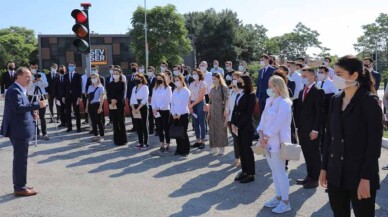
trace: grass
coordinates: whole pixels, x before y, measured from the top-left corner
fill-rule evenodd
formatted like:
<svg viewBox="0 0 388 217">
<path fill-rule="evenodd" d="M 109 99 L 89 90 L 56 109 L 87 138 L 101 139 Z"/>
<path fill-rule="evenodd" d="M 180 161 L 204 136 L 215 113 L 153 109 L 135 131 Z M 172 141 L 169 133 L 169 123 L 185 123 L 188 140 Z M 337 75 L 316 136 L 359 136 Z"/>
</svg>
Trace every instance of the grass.
<svg viewBox="0 0 388 217">
<path fill-rule="evenodd" d="M 383 137 L 388 139 L 388 131 L 384 131 Z"/>
</svg>

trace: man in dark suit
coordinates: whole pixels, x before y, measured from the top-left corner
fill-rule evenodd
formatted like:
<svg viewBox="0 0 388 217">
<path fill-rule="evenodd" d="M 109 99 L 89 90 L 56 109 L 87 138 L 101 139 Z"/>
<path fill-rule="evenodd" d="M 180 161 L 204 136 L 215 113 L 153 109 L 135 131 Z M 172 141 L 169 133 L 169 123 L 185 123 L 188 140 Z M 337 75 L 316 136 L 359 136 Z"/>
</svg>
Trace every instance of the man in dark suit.
<svg viewBox="0 0 388 217">
<path fill-rule="evenodd" d="M 185 78 L 185 82 L 188 88 L 190 85 L 194 80 L 191 75 L 191 68 L 189 66 L 185 66 L 184 69 L 183 74 Z"/>
<path fill-rule="evenodd" d="M 31 104 L 28 99 L 26 94 L 27 92 L 27 88 L 32 82 L 32 75 L 28 68 L 23 68 L 18 69 L 15 73 L 15 83 L 10 86 L 7 91 L 6 94 L 3 120 L 1 128 L 1 134 L 6 137 L 9 137 L 14 149 L 13 172 L 13 178 L 14 192 L 15 196 L 30 196 L 35 195 L 38 193 L 31 188 L 26 186 L 27 180 L 27 164 L 29 140 L 34 134 L 35 129 L 34 122 L 34 117 L 36 121 L 39 117 L 36 110 L 46 107 L 46 102 L 42 100 Z"/>
<path fill-rule="evenodd" d="M 302 78 L 305 85 L 304 89 L 300 91 L 298 101 L 298 109 L 295 115 L 295 117 L 300 143 L 306 163 L 307 173 L 307 178 L 297 180 L 297 184 L 302 185 L 306 189 L 316 188 L 318 185 L 318 181 L 320 170 L 321 161 L 319 132 L 321 132 L 323 113 L 324 91 L 316 87 L 315 80 L 316 75 L 313 69 L 309 68 L 304 68 L 302 71 Z"/>
<path fill-rule="evenodd" d="M 46 91 L 48 94 L 48 98 L 47 96 L 49 106 L 49 110 L 52 116 L 50 123 L 53 123 L 54 121 L 54 112 L 53 110 L 54 106 L 54 102 L 55 96 L 54 91 L 55 87 L 54 86 L 54 82 L 57 76 L 58 65 L 55 63 L 53 63 L 51 67 L 50 71 L 46 76 L 48 84 L 48 88 L 47 86 Z M 59 118 L 59 117 L 58 113 L 57 116 L 57 122 Z M 58 106 L 57 109 L 58 111 Z"/>
<path fill-rule="evenodd" d="M 7 89 L 14 83 L 15 79 L 15 62 L 13 61 L 8 61 L 7 66 L 8 66 L 8 70 L 7 71 L 2 73 L 1 88 L 1 94 L 4 94 L 4 97 Z"/>
<path fill-rule="evenodd" d="M 68 66 L 69 72 L 64 76 L 65 88 L 65 101 L 67 121 L 67 132 L 71 132 L 72 130 L 72 121 L 71 123 L 72 118 L 71 114 L 72 108 L 73 107 L 74 114 L 76 119 L 77 132 L 81 132 L 81 127 L 80 110 L 79 106 L 80 100 L 82 96 L 82 80 L 81 75 L 76 72 L 75 70 L 75 66 L 76 66 L 74 62 L 69 62 Z"/>
<path fill-rule="evenodd" d="M 374 87 L 377 92 L 378 90 L 380 85 L 381 79 L 381 74 L 375 70 L 373 68 L 373 59 L 369 57 L 365 58 L 364 57 L 363 62 L 364 68 L 369 71 L 374 79 L 375 83 Z"/>
<path fill-rule="evenodd" d="M 61 65 L 58 70 L 59 74 L 56 78 L 55 76 L 54 85 L 54 94 L 56 99 L 57 111 L 61 124 L 58 126 L 61 127 L 65 127 L 66 125 L 66 120 L 65 101 L 65 84 L 64 77 L 66 73 L 66 66 L 62 65 Z"/>
<path fill-rule="evenodd" d="M 127 93 L 128 103 L 130 100 L 133 88 L 137 85 L 135 83 L 135 79 L 137 72 L 138 68 L 138 64 L 133 62 L 133 63 L 129 64 L 131 65 L 131 73 L 127 78 Z M 131 132 L 137 132 L 136 127 L 133 123 L 134 123 L 132 115 L 131 115 L 133 128 L 128 131 Z"/>
<path fill-rule="evenodd" d="M 267 95 L 268 83 L 269 79 L 273 74 L 276 69 L 269 64 L 270 60 L 270 57 L 265 54 L 261 56 L 260 63 L 262 69 L 259 70 L 258 75 L 257 85 L 256 96 L 259 102 L 260 116 L 264 110 L 266 102 L 266 100 L 269 96 Z"/>
<path fill-rule="evenodd" d="M 148 69 L 146 78 L 147 78 L 148 85 L 149 91 L 149 115 L 148 119 L 149 123 L 149 134 L 153 134 L 154 132 L 155 126 L 155 122 L 152 108 L 151 103 L 152 96 L 154 87 L 156 82 L 155 73 L 155 69 L 153 66 L 149 66 Z"/>
</svg>

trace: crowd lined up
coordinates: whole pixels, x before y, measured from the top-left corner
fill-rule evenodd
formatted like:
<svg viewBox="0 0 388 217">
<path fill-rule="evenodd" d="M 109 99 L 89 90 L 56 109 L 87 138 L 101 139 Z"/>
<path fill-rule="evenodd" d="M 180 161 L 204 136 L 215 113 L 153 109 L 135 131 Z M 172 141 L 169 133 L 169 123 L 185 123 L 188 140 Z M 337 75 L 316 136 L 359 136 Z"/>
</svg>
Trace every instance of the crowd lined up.
<svg viewBox="0 0 388 217">
<path fill-rule="evenodd" d="M 172 153 L 171 140 L 176 139 L 175 155 L 187 157 L 193 148 L 205 149 L 205 140 L 209 141 L 211 155 L 223 155 L 228 144 L 228 132 L 232 135 L 235 160 L 233 164 L 241 168 L 241 172 L 235 177 L 235 182 L 248 183 L 255 181 L 255 159 L 251 146 L 256 144 L 265 150 L 265 157 L 271 170 L 276 193 L 272 199 L 263 205 L 276 213 L 284 213 L 291 210 L 291 202 L 289 196 L 288 162 L 280 157 L 281 143 L 299 143 L 306 163 L 306 176 L 294 181 L 306 189 L 316 188 L 320 184 L 327 189 L 331 207 L 335 216 L 350 216 L 350 202 L 356 216 L 374 216 L 376 192 L 379 187 L 379 170 L 378 159 L 380 155 L 382 132 L 382 112 L 376 92 L 380 83 L 380 74 L 373 69 L 373 61 L 370 57 L 360 60 L 352 56 L 344 56 L 332 65 L 330 57 L 325 58 L 323 64 L 316 68 L 309 67 L 304 58 L 288 61 L 283 65 L 278 65 L 274 57 L 263 54 L 260 59 L 260 68 L 255 82 L 247 69 L 247 62 L 240 61 L 236 72 L 231 61 L 225 62 L 225 68 L 221 67 L 218 61 L 214 59 L 211 70 L 206 61 L 202 61 L 196 69 L 183 65 L 175 65 L 171 67 L 163 61 L 157 69 L 151 65 L 145 70 L 144 66 L 131 62 L 131 73 L 125 77 L 120 66 L 111 65 L 108 77 L 101 76 L 98 65 L 92 65 L 90 73 L 81 74 L 77 72 L 75 62 L 69 62 L 67 66 L 53 63 L 49 73 L 40 72 L 37 63 L 31 63 L 29 69 L 32 74 L 33 80 L 27 89 L 27 94 L 31 103 L 46 96 L 49 103 L 50 122 L 60 121 L 59 127 L 67 127 L 67 133 L 73 130 L 72 118 L 74 114 L 77 132 L 81 132 L 80 103 L 84 109 L 85 115 L 84 125 L 90 123 L 93 142 L 104 142 L 105 126 L 104 104 L 106 98 L 109 109 L 109 124 L 113 125 L 113 141 L 116 146 L 127 145 L 127 131 L 138 135 L 137 149 L 149 149 L 149 136 L 154 134 L 159 137 L 160 153 Z M 15 62 L 9 61 L 7 72 L 3 73 L 1 89 L 3 95 L 15 79 Z M 40 139 L 49 140 L 45 118 L 46 107 L 39 109 L 40 125 L 37 133 Z M 126 129 L 125 116 L 126 102 L 130 109 L 132 129 Z M 189 141 L 188 130 L 190 122 L 195 132 L 195 141 Z M 259 117 L 258 125 L 254 120 L 254 115 Z M 54 118 L 54 105 L 58 115 Z"/>
</svg>

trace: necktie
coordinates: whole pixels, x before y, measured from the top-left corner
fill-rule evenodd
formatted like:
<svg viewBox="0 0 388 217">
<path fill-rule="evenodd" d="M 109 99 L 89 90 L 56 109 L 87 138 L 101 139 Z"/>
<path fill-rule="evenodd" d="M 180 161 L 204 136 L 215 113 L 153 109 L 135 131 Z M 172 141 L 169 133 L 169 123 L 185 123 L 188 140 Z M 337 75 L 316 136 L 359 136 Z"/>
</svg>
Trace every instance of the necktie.
<svg viewBox="0 0 388 217">
<path fill-rule="evenodd" d="M 303 101 L 304 101 L 307 95 L 310 88 L 309 89 L 306 85 L 303 95 Z"/>
<path fill-rule="evenodd" d="M 236 96 L 235 104 L 237 105 L 238 104 L 239 98 L 241 94 L 239 92 Z"/>
<path fill-rule="evenodd" d="M 264 75 L 267 69 L 268 68 L 264 68 L 262 73 L 261 77 L 262 79 Z"/>
<path fill-rule="evenodd" d="M 321 85 L 321 89 L 322 89 L 325 81 L 322 81 Z"/>
<path fill-rule="evenodd" d="M 12 82 L 14 79 L 13 72 L 10 72 L 10 78 Z"/>
<path fill-rule="evenodd" d="M 72 71 L 69 75 L 69 79 L 70 83 L 71 83 L 73 75 Z"/>
<path fill-rule="evenodd" d="M 63 76 L 61 76 L 60 79 L 60 83 L 63 83 Z"/>
</svg>

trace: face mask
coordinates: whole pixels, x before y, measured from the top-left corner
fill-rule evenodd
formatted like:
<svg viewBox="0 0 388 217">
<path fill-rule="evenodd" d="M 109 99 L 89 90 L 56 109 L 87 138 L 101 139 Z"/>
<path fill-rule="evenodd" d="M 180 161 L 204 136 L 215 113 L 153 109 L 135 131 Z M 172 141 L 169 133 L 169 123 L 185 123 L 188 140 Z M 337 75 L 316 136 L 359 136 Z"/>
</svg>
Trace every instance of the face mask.
<svg viewBox="0 0 388 217">
<path fill-rule="evenodd" d="M 174 76 L 177 76 L 181 73 L 179 71 L 173 71 Z"/>
<path fill-rule="evenodd" d="M 265 66 L 265 62 L 264 61 L 260 61 L 260 66 L 264 67 Z"/>
<path fill-rule="evenodd" d="M 153 72 L 149 72 L 151 71 L 147 72 L 147 76 L 150 77 L 152 77 L 154 75 Z"/>
<path fill-rule="evenodd" d="M 266 90 L 268 96 L 270 97 L 274 97 L 275 95 L 273 89 L 270 88 Z"/>
<path fill-rule="evenodd" d="M 304 85 L 308 85 L 309 83 L 308 79 L 306 78 L 302 78 L 302 82 Z"/>
<path fill-rule="evenodd" d="M 218 83 L 217 80 L 212 80 L 213 85 L 216 85 Z"/>
<path fill-rule="evenodd" d="M 199 81 L 199 77 L 198 74 L 194 74 L 193 77 L 193 79 L 197 81 L 198 79 Z"/>
<path fill-rule="evenodd" d="M 226 68 L 227 71 L 231 71 L 232 69 L 232 67 L 228 66 Z"/>
<path fill-rule="evenodd" d="M 220 66 L 217 64 L 213 64 L 214 68 L 218 68 Z"/>
<path fill-rule="evenodd" d="M 118 80 L 120 77 L 120 75 L 113 75 L 114 80 Z"/>
<path fill-rule="evenodd" d="M 56 73 L 57 70 L 55 68 L 51 68 L 51 72 L 52 74 Z"/>
<path fill-rule="evenodd" d="M 325 75 L 324 74 L 320 74 L 319 72 L 318 76 L 318 80 L 321 81 L 325 80 Z"/>
<path fill-rule="evenodd" d="M 112 76 L 113 71 L 114 70 L 109 70 L 109 71 Z"/>
<path fill-rule="evenodd" d="M 139 71 L 139 73 L 144 73 L 144 69 L 140 68 Z"/>
<path fill-rule="evenodd" d="M 335 75 L 334 75 L 333 79 L 333 83 L 336 88 L 339 89 L 347 89 L 345 88 L 350 87 L 356 85 L 357 85 L 358 82 L 356 81 L 351 80 L 347 80 L 339 76 Z M 350 84 L 347 84 L 348 83 Z"/>
<path fill-rule="evenodd" d="M 243 87 L 242 82 L 237 82 L 237 86 L 239 89 L 243 89 Z"/>
<path fill-rule="evenodd" d="M 206 72 L 207 71 L 207 67 L 201 66 L 200 69 L 202 72 Z"/>
<path fill-rule="evenodd" d="M 141 83 L 140 80 L 136 80 L 134 81 L 135 85 L 139 85 Z"/>
<path fill-rule="evenodd" d="M 93 84 L 97 83 L 98 79 L 97 81 L 97 78 L 92 78 L 91 80 Z"/>
<path fill-rule="evenodd" d="M 37 69 L 31 69 L 31 73 L 34 74 L 38 73 L 37 72 Z"/>
<path fill-rule="evenodd" d="M 75 68 L 74 66 L 70 66 L 68 67 L 69 71 L 70 72 L 74 72 Z"/>
<path fill-rule="evenodd" d="M 135 68 L 131 68 L 131 71 L 135 73 L 136 71 L 137 73 L 137 69 Z"/>
<path fill-rule="evenodd" d="M 232 83 L 234 86 L 237 86 L 238 82 L 237 80 L 233 80 Z"/>
<path fill-rule="evenodd" d="M 166 68 L 167 67 L 160 67 L 161 72 L 165 72 Z"/>
<path fill-rule="evenodd" d="M 91 73 L 98 73 L 98 71 L 96 70 L 91 70 Z"/>
<path fill-rule="evenodd" d="M 180 88 L 182 85 L 183 84 L 179 81 L 177 81 L 174 83 L 176 87 Z"/>
<path fill-rule="evenodd" d="M 11 65 L 7 68 L 12 71 L 16 68 L 12 65 Z"/>
<path fill-rule="evenodd" d="M 157 84 L 159 85 L 163 84 L 163 81 L 161 80 L 157 80 Z"/>
<path fill-rule="evenodd" d="M 244 71 L 245 69 L 245 67 L 243 66 L 239 66 L 238 70 L 239 68 L 239 71 Z"/>
</svg>

